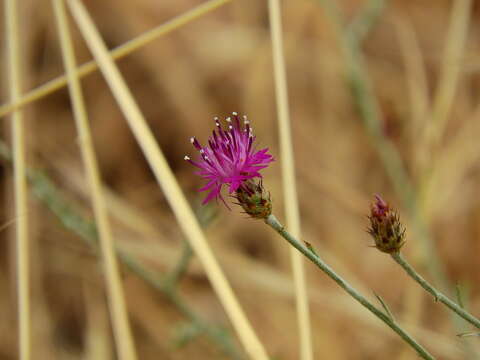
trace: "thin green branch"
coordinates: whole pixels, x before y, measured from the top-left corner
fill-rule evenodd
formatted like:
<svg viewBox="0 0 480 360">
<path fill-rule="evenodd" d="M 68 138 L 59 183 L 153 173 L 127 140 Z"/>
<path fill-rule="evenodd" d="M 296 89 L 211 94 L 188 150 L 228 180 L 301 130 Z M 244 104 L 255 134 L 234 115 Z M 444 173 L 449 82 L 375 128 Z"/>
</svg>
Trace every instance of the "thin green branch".
<svg viewBox="0 0 480 360">
<path fill-rule="evenodd" d="M 264 221 L 270 226 L 286 240 L 306 257 L 328 276 L 333 280 L 351 296 L 372 313 L 381 320 L 394 331 L 424 359 L 434 359 L 434 357 L 410 335 L 403 329 L 388 315 L 377 308 L 355 289 L 324 262 L 321 258 L 300 242 L 289 233 L 285 229 L 273 215 L 269 215 Z"/>
<path fill-rule="evenodd" d="M 351 32 L 356 38 L 358 42 L 362 42 L 376 23 L 383 11 L 386 5 L 387 0 L 369 0 L 368 2 L 360 12 L 350 24 L 347 31 Z"/>
<path fill-rule="evenodd" d="M 165 286 L 169 286 L 175 289 L 177 285 L 186 273 L 189 264 L 194 255 L 193 250 L 188 242 L 184 240 L 183 245 L 182 252 L 179 260 L 176 264 L 174 268 L 166 277 L 164 281 L 165 282 Z"/>
<path fill-rule="evenodd" d="M 384 309 L 386 313 L 390 318 L 390 319 L 394 320 L 393 314 L 392 313 L 388 306 L 381 296 L 374 292 L 375 297 L 378 299 Z"/>
<path fill-rule="evenodd" d="M 420 275 L 414 269 L 400 253 L 392 253 L 391 256 L 407 273 L 411 277 L 424 289 L 434 297 L 435 301 L 439 301 L 442 303 L 461 317 L 476 327 L 480 329 L 480 320 L 475 317 L 465 310 L 460 306 L 431 285 Z"/>
</svg>

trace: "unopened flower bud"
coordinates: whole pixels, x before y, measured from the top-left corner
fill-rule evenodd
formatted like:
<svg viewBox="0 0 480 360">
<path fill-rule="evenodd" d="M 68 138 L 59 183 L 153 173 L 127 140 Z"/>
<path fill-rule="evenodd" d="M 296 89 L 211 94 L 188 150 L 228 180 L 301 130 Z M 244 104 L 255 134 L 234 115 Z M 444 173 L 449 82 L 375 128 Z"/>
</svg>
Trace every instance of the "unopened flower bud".
<svg viewBox="0 0 480 360">
<path fill-rule="evenodd" d="M 250 180 L 243 182 L 242 186 L 237 189 L 236 194 L 236 199 L 238 200 L 238 204 L 241 205 L 245 212 L 252 217 L 258 219 L 265 219 L 271 214 L 272 210 L 272 204 L 270 194 L 266 192 L 261 181 L 257 182 Z"/>
<path fill-rule="evenodd" d="M 381 251 L 387 253 L 398 253 L 405 242 L 405 229 L 401 223 L 398 214 L 390 208 L 390 207 L 379 195 L 375 195 L 376 200 L 371 206 L 371 210 L 369 218 L 370 222 L 370 227 L 367 232 L 372 236 L 375 242 L 375 247 Z"/>
</svg>

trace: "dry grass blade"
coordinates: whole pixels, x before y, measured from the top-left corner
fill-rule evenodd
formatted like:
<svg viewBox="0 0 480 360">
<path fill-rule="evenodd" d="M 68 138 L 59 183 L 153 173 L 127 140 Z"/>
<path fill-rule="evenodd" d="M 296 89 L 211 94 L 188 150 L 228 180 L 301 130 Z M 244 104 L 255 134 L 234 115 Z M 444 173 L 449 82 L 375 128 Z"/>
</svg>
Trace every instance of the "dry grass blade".
<svg viewBox="0 0 480 360">
<path fill-rule="evenodd" d="M 295 237 L 300 237 L 300 220 L 296 184 L 289 110 L 285 65 L 283 47 L 280 4 L 278 0 L 268 0 L 272 44 L 275 87 L 280 135 L 280 147 L 282 162 L 283 193 L 285 205 L 286 223 L 289 230 Z M 290 249 L 296 296 L 297 312 L 300 340 L 300 359 L 305 360 L 313 359 L 312 341 L 308 297 L 303 257 L 292 246 Z"/>
<path fill-rule="evenodd" d="M 118 60 L 132 53 L 150 43 L 160 37 L 185 25 L 207 13 L 208 13 L 231 1 L 232 0 L 211 0 L 190 10 L 151 30 L 146 32 L 131 40 L 119 46 L 110 52 L 113 59 Z M 67 84 L 67 79 L 66 75 L 62 75 L 30 91 L 20 98 L 11 101 L 10 103 L 0 106 L 0 117 L 7 115 L 17 109 L 21 108 L 26 105 L 41 99 L 46 96 L 66 86 Z M 92 73 L 98 69 L 97 63 L 93 60 L 76 68 L 76 76 L 83 77 Z"/>
<path fill-rule="evenodd" d="M 431 146 L 436 147 L 436 145 L 443 135 L 448 118 L 450 114 L 460 74 L 460 62 L 463 52 L 467 35 L 472 4 L 472 0 L 455 0 L 452 10 L 449 29 L 447 37 L 440 78 L 438 88 L 436 92 L 433 104 L 431 125 L 427 134 L 427 143 Z"/>
<path fill-rule="evenodd" d="M 62 53 L 66 69 L 69 88 L 83 160 L 89 185 L 91 190 L 91 198 L 99 235 L 99 239 L 105 271 L 112 327 L 115 335 L 117 353 L 121 360 L 136 360 L 136 353 L 131 332 L 117 260 L 115 254 L 115 250 L 113 236 L 102 191 L 102 186 L 92 140 L 84 101 L 78 77 L 75 71 L 76 66 L 74 52 L 68 25 L 68 22 L 63 0 L 52 0 L 60 36 Z"/>
<path fill-rule="evenodd" d="M 14 178 L 15 214 L 17 219 L 16 238 L 17 249 L 16 253 L 17 269 L 19 337 L 19 359 L 24 360 L 29 360 L 31 356 L 31 321 L 30 298 L 29 254 L 28 231 L 28 221 L 27 186 L 25 156 L 24 124 L 21 112 L 17 111 L 12 114 L 13 159 L 14 167 Z M 19 43 L 17 2 L 13 0 L 6 0 L 5 7 L 8 63 L 10 99 L 13 103 L 21 97 L 21 88 Z"/>
<path fill-rule="evenodd" d="M 148 161 L 174 212 L 181 227 L 203 265 L 215 291 L 224 307 L 248 354 L 254 359 L 268 360 L 268 356 L 241 308 L 229 284 L 215 258 L 209 246 L 197 220 L 168 165 L 168 164 L 131 93 L 117 68 L 111 58 L 106 47 L 89 15 L 80 1 L 74 0 L 69 0 L 68 4 L 72 14 L 87 44 L 97 60 L 102 71 L 112 91 Z"/>
</svg>

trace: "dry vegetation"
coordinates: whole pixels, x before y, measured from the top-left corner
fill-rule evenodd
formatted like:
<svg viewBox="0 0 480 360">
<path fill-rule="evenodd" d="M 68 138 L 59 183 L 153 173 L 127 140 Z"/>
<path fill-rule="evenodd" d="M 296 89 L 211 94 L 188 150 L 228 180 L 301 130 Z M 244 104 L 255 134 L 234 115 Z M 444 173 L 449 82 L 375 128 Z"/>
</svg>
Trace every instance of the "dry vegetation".
<svg viewBox="0 0 480 360">
<path fill-rule="evenodd" d="M 461 283 L 465 301 L 474 314 L 480 315 L 480 235 L 479 156 L 479 9 L 474 2 L 466 12 L 469 23 L 462 48 L 462 29 L 449 33 L 452 7 L 469 1 L 390 1 L 362 45 L 381 113 L 382 134 L 396 146 L 419 196 L 419 216 L 427 223 L 438 257 L 432 254 L 401 194 L 395 191 L 378 151 L 356 108 L 346 81 L 345 60 L 333 22 L 316 0 L 283 1 L 283 23 L 294 146 L 303 238 L 312 243 L 323 258 L 373 300 L 373 291 L 383 297 L 398 320 L 439 359 L 468 359 L 478 347 L 478 337 L 458 338 L 455 334 L 471 330 L 463 321 L 454 326 L 453 317 L 411 281 L 389 257 L 369 247 L 371 240 L 365 231 L 371 194 L 380 193 L 399 209 L 407 227 L 406 255 L 430 280 L 437 277 L 429 271 L 432 258 L 438 258 L 450 284 Z M 235 208 L 230 212 L 222 206 L 199 208 L 200 195 L 195 190 L 202 184 L 182 157 L 193 151 L 188 140 L 192 134 L 205 141 L 211 130 L 214 116 L 226 116 L 234 110 L 248 115 L 262 144 L 270 147 L 277 160 L 264 174 L 264 182 L 272 194 L 276 216 L 283 219 L 281 178 L 267 5 L 265 1 L 235 0 L 161 37 L 117 62 L 189 200 L 199 212 L 216 211 L 214 221 L 204 221 L 208 240 L 248 316 L 270 355 L 282 359 L 298 359 L 298 340 L 288 244 L 260 222 L 247 219 Z M 115 359 L 115 354 L 106 298 L 104 275 L 97 251 L 85 239 L 92 240 L 90 194 L 86 181 L 68 91 L 65 87 L 24 108 L 28 167 L 37 170 L 30 187 L 29 210 L 31 257 L 33 359 Z M 173 292 L 160 287 L 159 280 L 175 267 L 184 249 L 182 234 L 171 211 L 100 72 L 84 77 L 82 83 L 115 239 L 124 256 L 148 270 L 151 283 L 123 263 L 121 273 L 139 359 L 228 359 L 218 341 L 225 337 L 198 332 Z M 315 359 L 416 359 L 416 355 L 385 326 L 358 305 L 313 266 L 307 265 Z M 19 0 L 23 89 L 30 90 L 65 72 L 51 1 Z M 201 3 L 193 0 L 84 1 L 110 49 L 117 46 Z M 0 266 L 0 359 L 17 359 L 15 245 L 14 224 L 2 231 Z M 243 353 L 228 320 L 195 256 L 179 284 L 178 295 L 213 333 L 228 333 L 239 353 Z M 3 223 L 14 218 L 11 163 L 2 160 Z M 75 24 L 70 21 L 78 64 L 92 58 Z M 359 0 L 341 0 L 341 11 L 348 20 L 354 20 L 364 4 Z M 2 139 L 10 144 L 10 118 L 3 117 Z M 2 81 L 2 104 L 8 103 L 8 82 Z M 42 176 L 47 176 L 58 189 L 53 197 Z"/>
</svg>

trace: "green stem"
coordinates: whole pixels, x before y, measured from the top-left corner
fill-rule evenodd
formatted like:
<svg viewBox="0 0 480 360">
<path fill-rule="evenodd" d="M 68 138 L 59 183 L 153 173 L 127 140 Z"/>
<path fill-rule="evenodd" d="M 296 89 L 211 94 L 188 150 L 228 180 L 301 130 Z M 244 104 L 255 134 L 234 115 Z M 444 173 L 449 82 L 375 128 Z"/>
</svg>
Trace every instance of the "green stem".
<svg viewBox="0 0 480 360">
<path fill-rule="evenodd" d="M 394 253 L 390 255 L 407 273 L 411 277 L 423 288 L 434 297 L 436 301 L 439 301 L 445 305 L 461 317 L 476 327 L 480 329 L 480 320 L 475 317 L 465 310 L 459 305 L 450 299 L 431 285 L 420 275 L 414 269 L 400 253 Z"/>
<path fill-rule="evenodd" d="M 169 286 L 173 289 L 175 289 L 177 285 L 188 269 L 188 266 L 194 254 L 192 248 L 186 239 L 183 243 L 182 253 L 179 260 L 172 271 L 167 275 L 164 281 L 165 282 L 165 286 Z"/>
<path fill-rule="evenodd" d="M 333 280 L 351 296 L 381 320 L 394 331 L 420 355 L 424 359 L 434 359 L 434 357 L 404 330 L 389 316 L 378 309 L 363 296 L 340 276 L 324 262 L 321 258 L 300 242 L 289 233 L 285 229 L 279 222 L 274 215 L 270 215 L 264 221 L 285 239 Z"/>
</svg>

